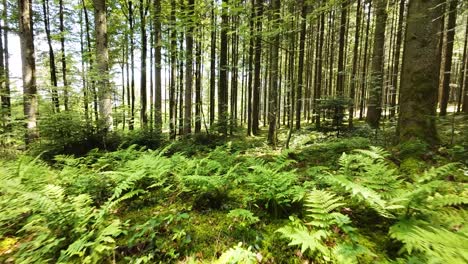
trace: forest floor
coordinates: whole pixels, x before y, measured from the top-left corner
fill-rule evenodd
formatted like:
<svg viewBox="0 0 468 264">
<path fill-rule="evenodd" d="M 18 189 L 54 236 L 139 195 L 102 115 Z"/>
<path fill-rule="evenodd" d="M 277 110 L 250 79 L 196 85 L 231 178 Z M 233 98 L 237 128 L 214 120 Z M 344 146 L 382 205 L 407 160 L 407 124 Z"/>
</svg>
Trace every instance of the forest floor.
<svg viewBox="0 0 468 264">
<path fill-rule="evenodd" d="M 155 150 L 135 145 L 112 152 L 94 150 L 84 156 L 58 155 L 50 163 L 24 153 L 15 153 L 0 159 L 0 263 L 291 263 L 468 263 L 468 229 L 466 225 L 468 197 L 467 183 L 468 177 L 468 123 L 457 115 L 438 120 L 442 146 L 435 148 L 418 141 L 393 146 L 395 125 L 387 121 L 378 133 L 357 122 L 357 129 L 341 132 L 339 138 L 336 131 L 321 132 L 306 124 L 303 129 L 294 133 L 288 150 L 281 147 L 274 149 L 267 145 L 264 135 L 253 137 L 231 137 L 226 140 L 206 135 L 177 141 Z M 287 136 L 287 130 L 280 130 L 278 142 L 283 143 Z"/>
</svg>

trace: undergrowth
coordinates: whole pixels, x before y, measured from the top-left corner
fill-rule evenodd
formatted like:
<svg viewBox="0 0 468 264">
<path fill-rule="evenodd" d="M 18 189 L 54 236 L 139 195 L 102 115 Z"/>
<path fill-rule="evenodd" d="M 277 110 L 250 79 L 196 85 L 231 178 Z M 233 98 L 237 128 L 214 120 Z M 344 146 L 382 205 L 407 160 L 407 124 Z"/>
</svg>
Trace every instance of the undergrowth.
<svg viewBox="0 0 468 264">
<path fill-rule="evenodd" d="M 42 161 L 40 156 L 0 160 L 0 262 L 13 263 L 297 263 L 466 263 L 468 259 L 468 230 L 466 226 L 468 198 L 466 168 L 457 163 L 411 170 L 400 166 L 403 153 L 392 154 L 379 147 L 366 147 L 369 141 L 361 137 L 326 143 L 316 143 L 297 150 L 256 153 L 236 142 L 194 151 L 192 146 L 186 151 L 179 145 L 170 145 L 163 149 L 151 150 L 135 145 L 113 152 L 92 151 L 85 156 L 57 155 L 52 165 Z"/>
</svg>

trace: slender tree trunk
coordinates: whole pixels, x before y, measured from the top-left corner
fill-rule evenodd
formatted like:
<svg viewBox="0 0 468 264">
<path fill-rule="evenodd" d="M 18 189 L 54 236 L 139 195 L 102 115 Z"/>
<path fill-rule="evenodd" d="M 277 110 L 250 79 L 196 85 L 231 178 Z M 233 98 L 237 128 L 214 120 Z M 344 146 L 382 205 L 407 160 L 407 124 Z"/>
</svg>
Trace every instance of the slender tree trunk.
<svg viewBox="0 0 468 264">
<path fill-rule="evenodd" d="M 130 111 L 129 130 L 134 130 L 135 110 L 135 68 L 134 47 L 135 45 L 134 34 L 133 1 L 129 0 L 128 3 L 128 10 L 129 14 L 128 14 L 130 37 L 130 56 L 131 66 L 130 64 L 131 74 L 130 88 L 131 96 Z"/>
<path fill-rule="evenodd" d="M 437 55 L 440 35 L 439 32 L 442 22 L 440 18 L 443 12 L 441 7 L 442 0 L 429 1 L 421 0 L 413 0 L 409 2 L 408 11 L 408 20 L 406 32 L 401 81 L 400 114 L 399 112 L 398 134 L 401 142 L 416 139 L 416 138 L 427 142 L 431 144 L 435 144 L 439 143 L 435 122 L 438 88 L 440 60 Z"/>
<path fill-rule="evenodd" d="M 218 91 L 218 111 L 219 129 L 219 133 L 227 136 L 227 110 L 228 104 L 227 100 L 228 88 L 227 74 L 229 65 L 228 64 L 228 41 L 227 37 L 228 27 L 228 9 L 227 11 L 228 0 L 222 0 L 223 8 L 221 18 L 222 19 L 221 24 L 220 62 L 219 84 Z"/>
<path fill-rule="evenodd" d="M 156 132 L 162 133 L 162 96 L 161 92 L 162 90 L 161 79 L 162 57 L 161 53 L 162 43 L 161 15 L 161 0 L 154 0 L 154 43 L 155 51 L 154 49 L 155 67 L 155 84 L 154 119 Z"/>
<path fill-rule="evenodd" d="M 109 84 L 109 61 L 107 33 L 106 0 L 94 0 L 95 18 L 96 49 L 96 59 L 98 75 L 99 77 L 97 81 L 99 102 L 100 126 L 104 133 L 112 131 L 113 127 L 112 112 L 112 91 Z"/>
<path fill-rule="evenodd" d="M 352 76 L 350 88 L 350 97 L 353 102 L 355 101 L 356 87 L 358 76 L 357 72 L 359 52 L 358 53 L 359 43 L 360 34 L 361 12 L 361 0 L 357 0 L 356 19 L 356 24 L 354 40 L 352 68 L 352 72 L 351 74 Z M 348 107 L 349 113 L 349 128 L 353 128 L 354 110 L 354 106 L 353 104 Z"/>
<path fill-rule="evenodd" d="M 463 52 L 461 71 L 459 84 L 460 90 L 458 102 L 458 112 L 461 110 L 465 113 L 468 113 L 468 19 L 466 19 L 465 30 L 465 36 Z M 462 108 L 461 108 L 462 100 L 463 98 L 463 104 Z"/>
<path fill-rule="evenodd" d="M 363 71 L 362 69 L 361 81 L 362 79 L 361 86 L 360 106 L 360 110 L 359 119 L 362 120 L 364 115 L 364 111 L 366 98 L 367 77 L 368 65 L 368 50 L 369 40 L 370 28 L 371 20 L 370 16 L 371 12 L 371 3 L 370 1 L 367 13 L 366 24 L 366 28 L 365 32 L 366 36 L 364 46 Z"/>
<path fill-rule="evenodd" d="M 49 60 L 49 66 L 51 82 L 52 96 L 52 101 L 54 108 L 54 112 L 60 112 L 60 107 L 57 86 L 58 88 L 57 80 L 55 60 L 55 56 L 54 51 L 52 45 L 52 40 L 50 31 L 49 14 L 49 7 L 48 0 L 43 0 L 42 3 L 43 9 L 44 29 L 45 29 L 48 46 Z"/>
<path fill-rule="evenodd" d="M 175 140 L 176 136 L 176 86 L 177 64 L 177 40 L 176 19 L 175 15 L 176 9 L 176 0 L 171 0 L 171 11 L 170 15 L 171 27 L 170 45 L 171 63 L 170 79 L 171 79 L 170 85 L 169 96 L 169 101 L 170 123 L 170 138 Z"/>
<path fill-rule="evenodd" d="M 202 117 L 202 62 L 202 44 L 201 39 L 203 39 L 203 35 L 202 30 L 199 30 L 199 34 L 201 34 L 200 39 L 197 43 L 196 48 L 196 69 L 195 92 L 195 133 L 201 133 Z"/>
<path fill-rule="evenodd" d="M 186 76 L 185 103 L 184 124 L 183 122 L 184 130 L 184 134 L 187 135 L 191 133 L 192 113 L 192 103 L 193 81 L 193 42 L 194 20 L 194 13 L 193 11 L 195 7 L 194 0 L 188 0 L 188 5 L 186 6 L 188 18 L 187 21 L 186 46 Z"/>
<path fill-rule="evenodd" d="M 323 51 L 324 38 L 325 24 L 325 15 L 322 11 L 319 18 L 320 22 L 319 28 L 320 26 L 319 35 L 317 53 L 317 58 L 315 70 L 315 74 L 316 78 L 315 77 L 314 92 L 314 111 L 316 115 L 315 118 L 315 123 L 317 128 L 320 128 L 320 112 L 318 108 L 318 101 L 322 95 L 322 73 L 323 55 L 322 57 Z M 319 4 L 323 4 L 322 0 Z"/>
<path fill-rule="evenodd" d="M 278 98 L 278 60 L 280 40 L 280 33 L 276 32 L 272 38 L 272 42 L 270 50 L 270 78 L 269 85 L 270 83 L 269 96 L 269 109 L 268 118 L 269 128 L 268 139 L 268 143 L 276 147 L 277 141 L 276 129 L 277 119 L 276 121 Z M 271 6 L 272 16 L 275 25 L 279 23 L 280 15 L 280 0 L 272 0 Z"/>
<path fill-rule="evenodd" d="M 89 105 L 88 90 L 88 86 L 87 82 L 86 73 L 87 70 L 85 64 L 86 60 L 85 49 L 84 37 L 85 33 L 83 27 L 83 15 L 84 11 L 82 9 L 80 12 L 80 41 L 81 63 L 81 68 L 83 96 L 83 103 L 85 119 L 85 120 L 88 125 L 90 120 L 89 111 Z"/>
<path fill-rule="evenodd" d="M 444 64 L 444 72 L 443 85 L 441 97 L 440 112 L 440 116 L 445 116 L 447 113 L 447 107 L 449 99 L 450 89 L 450 85 L 452 66 L 452 59 L 454 43 L 455 31 L 457 11 L 457 7 L 458 1 L 456 0 L 449 0 L 449 8 L 448 23 L 446 37 L 446 44 Z"/>
<path fill-rule="evenodd" d="M 305 47 L 306 29 L 307 23 L 306 19 L 308 6 L 305 0 L 301 0 L 300 4 L 302 9 L 301 12 L 301 28 L 299 44 L 299 53 L 297 85 L 297 93 L 296 116 L 296 122 L 295 126 L 298 131 L 301 126 L 301 113 L 303 97 L 303 79 L 304 67 Z"/>
<path fill-rule="evenodd" d="M 93 73 L 94 71 L 94 65 L 93 67 L 94 62 L 93 58 L 91 54 L 92 51 L 91 44 L 90 23 L 86 6 L 84 0 L 81 1 L 82 5 L 84 14 L 86 31 L 87 46 L 87 50 L 89 58 L 88 63 L 89 61 L 89 72 Z M 91 90 L 93 94 L 93 107 L 95 119 L 96 122 L 98 122 L 98 102 L 96 88 L 95 83 L 95 79 L 93 76 L 91 79 Z"/>
<path fill-rule="evenodd" d="M 216 3 L 216 1 L 214 0 L 212 4 L 211 15 L 212 24 L 211 27 L 211 36 L 210 59 L 210 105 L 210 115 L 209 113 L 210 126 L 214 126 L 215 116 L 215 96 L 216 74 L 216 17 L 214 12 Z"/>
<path fill-rule="evenodd" d="M 38 110 L 38 104 L 36 80 L 35 56 L 33 30 L 32 9 L 30 0 L 19 0 L 19 31 L 21 48 L 22 68 L 23 92 L 23 105 L 24 115 L 26 119 L 26 129 L 25 140 L 26 144 L 31 143 L 38 138 L 37 123 L 36 118 Z"/>
<path fill-rule="evenodd" d="M 385 34 L 385 29 L 387 16 L 386 9 L 386 0 L 376 0 L 375 11 L 376 26 L 374 33 L 374 38 L 371 77 L 371 87 L 367 111 L 366 122 L 373 128 L 378 128 L 381 116 L 383 84 L 384 70 L 384 56 Z"/>
<path fill-rule="evenodd" d="M 146 22 L 146 8 L 144 0 L 140 0 L 140 9 L 139 7 L 140 15 L 140 23 L 141 45 L 141 61 L 140 84 L 140 111 L 141 125 L 142 129 L 148 129 L 147 105 L 147 89 L 146 85 L 147 77 L 147 69 L 146 65 L 147 53 L 147 45 Z"/>
<path fill-rule="evenodd" d="M 255 44 L 255 63 L 254 81 L 253 90 L 252 113 L 252 132 L 255 136 L 259 134 L 259 125 L 260 103 L 260 90 L 261 82 L 260 84 L 261 62 L 262 41 L 261 38 L 262 27 L 263 11 L 263 0 L 256 0 L 255 4 L 256 14 L 255 29 L 256 27 Z"/>
<path fill-rule="evenodd" d="M 4 56 L 4 86 L 2 91 L 1 89 L 1 96 L 2 112 L 4 116 L 5 124 L 5 130 L 10 132 L 11 128 L 11 93 L 10 89 L 9 68 L 9 62 L 8 33 L 9 35 L 8 29 L 7 8 L 8 8 L 6 0 L 3 0 L 3 10 L 2 14 L 3 18 L 3 24 L 5 27 L 3 31 L 4 45 L 3 52 L 0 56 Z"/>
<path fill-rule="evenodd" d="M 230 110 L 231 114 L 230 125 L 230 134 L 232 135 L 235 127 L 237 127 L 237 117 L 238 119 L 237 113 L 238 77 L 238 60 L 239 62 L 238 53 L 238 44 L 239 38 L 237 33 L 236 35 L 236 29 L 238 26 L 238 14 L 235 13 L 231 15 L 232 21 L 232 35 L 231 39 L 232 43 L 231 48 L 232 52 L 232 58 L 231 56 L 232 63 L 231 86 L 231 101 Z"/>
<path fill-rule="evenodd" d="M 399 9 L 398 22 L 397 27 L 395 48 L 394 63 L 393 61 L 394 66 L 392 76 L 393 80 L 392 81 L 393 89 L 391 97 L 391 101 L 390 118 L 395 117 L 396 111 L 396 103 L 397 95 L 399 91 L 398 77 L 400 73 L 400 59 L 401 49 L 403 30 L 403 23 L 405 7 L 405 0 L 400 0 Z"/>
<path fill-rule="evenodd" d="M 249 24 L 250 31 L 249 42 L 248 68 L 248 73 L 247 96 L 247 136 L 250 136 L 252 133 L 252 103 L 253 81 L 253 67 L 255 42 L 254 41 L 254 22 L 256 18 L 256 14 L 255 9 L 254 0 L 252 0 L 252 7 L 251 16 Z"/>
<path fill-rule="evenodd" d="M 344 62 L 345 58 L 345 43 L 347 14 L 348 2 L 343 0 L 341 8 L 340 26 L 339 35 L 339 41 L 338 64 L 338 72 L 337 76 L 336 95 L 339 97 L 344 97 L 344 92 L 345 70 L 345 66 Z M 341 112 L 345 109 L 339 109 L 339 115 L 343 115 Z"/>
<path fill-rule="evenodd" d="M 65 111 L 69 111 L 69 94 L 68 90 L 67 69 L 66 58 L 65 43 L 65 39 L 64 18 L 64 9 L 63 0 L 59 0 L 59 17 L 60 23 L 59 27 L 60 33 L 61 53 L 62 73 L 62 74 L 64 89 L 64 103 Z"/>
</svg>

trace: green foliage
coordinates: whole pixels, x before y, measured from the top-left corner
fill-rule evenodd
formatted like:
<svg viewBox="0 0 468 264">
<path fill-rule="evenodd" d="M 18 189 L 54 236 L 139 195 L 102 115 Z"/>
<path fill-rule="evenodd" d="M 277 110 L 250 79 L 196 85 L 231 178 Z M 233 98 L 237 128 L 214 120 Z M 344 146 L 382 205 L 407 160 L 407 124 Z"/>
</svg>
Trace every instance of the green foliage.
<svg viewBox="0 0 468 264">
<path fill-rule="evenodd" d="M 244 209 L 233 209 L 235 210 L 231 210 L 228 214 L 227 217 L 231 219 L 231 221 L 235 223 L 241 228 L 245 228 L 250 226 L 260 221 L 260 219 L 253 214 L 253 213 L 248 210 Z"/>
<path fill-rule="evenodd" d="M 257 263 L 256 254 L 252 252 L 252 250 L 250 247 L 246 249 L 242 247 L 242 243 L 239 243 L 238 245 L 230 249 L 223 253 L 217 261 L 214 262 L 217 264 L 252 264 Z"/>
<path fill-rule="evenodd" d="M 69 155 L 57 155 L 51 167 L 37 158 L 22 157 L 17 160 L 0 160 L 0 245 L 0 262 L 9 259 L 17 263 L 57 262 L 62 263 L 106 263 L 112 261 L 130 263 L 174 263 L 178 261 L 193 263 L 216 261 L 223 263 L 297 263 L 310 260 L 316 263 L 466 263 L 468 193 L 466 189 L 466 169 L 459 164 L 452 163 L 422 171 L 426 164 L 415 170 L 407 170 L 403 163 L 398 167 L 390 153 L 380 148 L 349 150 L 354 146 L 367 145 L 366 139 L 352 138 L 332 141 L 328 144 L 315 144 L 298 151 L 273 151 L 261 147 L 245 153 L 238 143 L 229 143 L 208 152 L 190 156 L 186 153 L 172 153 L 173 145 L 160 150 L 151 150 L 135 145 L 112 152 L 105 152 L 95 149 L 85 156 L 77 158 Z M 335 160 L 326 160 L 331 166 L 314 166 L 314 161 L 337 156 L 336 152 L 343 149 L 347 151 Z M 229 247 L 241 240 L 245 246 Z M 292 214 L 290 222 L 283 217 Z M 281 241 L 288 239 L 290 247 Z"/>
<path fill-rule="evenodd" d="M 291 216 L 291 224 L 277 230 L 284 237 L 290 240 L 289 246 L 301 246 L 301 253 L 307 253 L 320 263 L 326 262 L 347 261 L 344 263 L 357 263 L 359 256 L 367 254 L 373 255 L 365 246 L 357 244 L 358 240 L 358 235 L 352 226 L 349 217 L 337 211 L 345 204 L 340 202 L 341 198 L 328 191 L 318 190 L 313 190 L 307 195 L 305 200 L 306 216 L 308 220 L 304 222 Z M 334 247 L 329 245 L 336 245 Z"/>
</svg>

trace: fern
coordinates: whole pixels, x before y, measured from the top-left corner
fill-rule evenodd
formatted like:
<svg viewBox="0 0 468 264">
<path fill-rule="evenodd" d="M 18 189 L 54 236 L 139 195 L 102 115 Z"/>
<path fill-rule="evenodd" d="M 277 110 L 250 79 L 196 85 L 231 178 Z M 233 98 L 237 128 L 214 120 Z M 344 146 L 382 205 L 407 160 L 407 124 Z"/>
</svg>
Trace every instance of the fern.
<svg viewBox="0 0 468 264">
<path fill-rule="evenodd" d="M 423 253 L 434 262 L 436 260 L 441 263 L 464 263 L 468 262 L 468 236 L 465 234 L 453 232 L 445 229 L 429 226 L 429 224 L 422 221 L 408 220 L 401 220 L 390 229 L 390 236 L 395 239 L 402 241 L 405 245 L 403 249 L 410 255 L 414 251 L 419 251 Z"/>
</svg>

